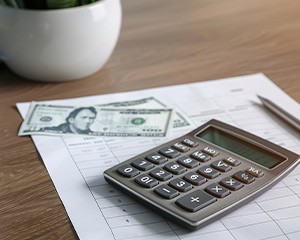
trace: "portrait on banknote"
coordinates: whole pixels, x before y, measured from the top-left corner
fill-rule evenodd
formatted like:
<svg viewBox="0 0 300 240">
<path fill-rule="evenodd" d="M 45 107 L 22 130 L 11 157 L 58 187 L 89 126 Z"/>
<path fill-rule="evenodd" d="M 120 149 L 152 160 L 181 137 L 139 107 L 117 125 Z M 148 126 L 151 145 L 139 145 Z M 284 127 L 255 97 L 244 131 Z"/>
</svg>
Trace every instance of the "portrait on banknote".
<svg viewBox="0 0 300 240">
<path fill-rule="evenodd" d="M 49 131 L 59 133 L 72 133 L 85 134 L 89 134 L 93 132 L 90 128 L 94 121 L 96 117 L 97 113 L 96 109 L 93 107 L 80 107 L 75 109 L 71 112 L 70 113 L 66 119 L 66 122 L 59 125 L 58 126 L 46 127 L 43 128 L 44 131 Z"/>
</svg>

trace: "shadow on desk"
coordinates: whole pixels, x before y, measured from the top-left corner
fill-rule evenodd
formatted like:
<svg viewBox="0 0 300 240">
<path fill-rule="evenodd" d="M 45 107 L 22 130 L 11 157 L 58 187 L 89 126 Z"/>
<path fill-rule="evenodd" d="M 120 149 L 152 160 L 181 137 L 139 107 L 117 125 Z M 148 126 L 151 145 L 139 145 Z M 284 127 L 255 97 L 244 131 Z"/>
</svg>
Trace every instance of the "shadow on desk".
<svg viewBox="0 0 300 240">
<path fill-rule="evenodd" d="M 3 86 L 9 86 L 17 84 L 21 86 L 25 86 L 24 85 L 28 86 L 28 84 L 36 85 L 39 82 L 34 82 L 28 79 L 22 77 L 18 75 L 13 72 L 2 62 L 1 64 L 0 62 L 0 85 Z"/>
</svg>

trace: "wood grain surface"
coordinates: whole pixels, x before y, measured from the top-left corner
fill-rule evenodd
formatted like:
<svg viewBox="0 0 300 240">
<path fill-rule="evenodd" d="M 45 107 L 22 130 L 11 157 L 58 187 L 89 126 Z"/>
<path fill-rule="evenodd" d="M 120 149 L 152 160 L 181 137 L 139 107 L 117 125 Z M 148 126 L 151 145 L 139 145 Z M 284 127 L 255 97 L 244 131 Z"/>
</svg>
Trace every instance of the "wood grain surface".
<svg viewBox="0 0 300 240">
<path fill-rule="evenodd" d="M 48 174 L 34 146 L 30 137 L 18 137 L 17 132 L 22 120 L 15 106 L 17 102 L 66 98 L 133 90 L 201 81 L 262 72 L 300 103 L 300 0 L 226 0 L 191 0 L 187 1 L 177 0 L 123 0 L 122 4 L 123 10 L 123 23 L 119 41 L 115 50 L 109 61 L 102 70 L 93 75 L 78 81 L 55 83 L 46 83 L 27 80 L 11 72 L 4 64 L 0 65 L 0 202 L 0 240 L 21 239 L 76 239 L 77 236 Z"/>
</svg>

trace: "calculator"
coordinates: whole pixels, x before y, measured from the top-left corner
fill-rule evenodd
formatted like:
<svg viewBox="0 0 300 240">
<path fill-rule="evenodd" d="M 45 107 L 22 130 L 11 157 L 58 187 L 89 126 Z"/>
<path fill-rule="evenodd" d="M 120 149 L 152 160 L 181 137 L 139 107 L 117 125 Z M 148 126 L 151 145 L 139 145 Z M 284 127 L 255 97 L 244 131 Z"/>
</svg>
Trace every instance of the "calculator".
<svg viewBox="0 0 300 240">
<path fill-rule="evenodd" d="M 214 119 L 182 136 L 161 145 L 114 166 L 104 172 L 105 181 L 126 193 L 160 214 L 175 222 L 192 230 L 200 228 L 220 218 L 252 200 L 267 190 L 298 165 L 300 160 L 299 155 L 250 133 Z"/>
</svg>

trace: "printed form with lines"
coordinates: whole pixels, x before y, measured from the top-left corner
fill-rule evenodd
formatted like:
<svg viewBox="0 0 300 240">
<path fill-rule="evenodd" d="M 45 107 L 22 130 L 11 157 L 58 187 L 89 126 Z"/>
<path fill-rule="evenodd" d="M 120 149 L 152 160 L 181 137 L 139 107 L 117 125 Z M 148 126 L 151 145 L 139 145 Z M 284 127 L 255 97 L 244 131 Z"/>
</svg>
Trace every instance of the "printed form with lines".
<svg viewBox="0 0 300 240">
<path fill-rule="evenodd" d="M 299 105 L 262 74 L 252 75 L 212 81 L 122 93 L 56 101 L 58 103 L 68 103 L 84 105 L 109 102 L 113 99 L 119 101 L 138 99 L 145 96 L 153 96 L 170 106 L 175 106 L 187 115 L 195 123 L 193 127 L 178 131 L 173 130 L 167 138 L 154 139 L 148 138 L 113 138 L 91 137 L 61 137 L 33 136 L 34 141 L 78 235 L 80 239 L 137 239 L 141 240 L 152 239 L 200 239 L 221 240 L 268 239 L 273 240 L 300 239 L 300 170 L 299 166 L 285 178 L 265 193 L 243 207 L 199 230 L 191 232 L 162 217 L 133 200 L 106 183 L 103 177 L 103 172 L 112 166 L 136 155 L 182 135 L 213 118 L 220 120 L 243 129 L 284 147 L 299 154 L 300 150 L 300 141 L 299 134 L 283 122 L 272 115 L 262 107 L 256 97 L 257 94 L 271 98 L 299 117 L 300 113 Z M 29 103 L 21 103 L 17 105 L 24 118 L 29 106 Z"/>
</svg>

